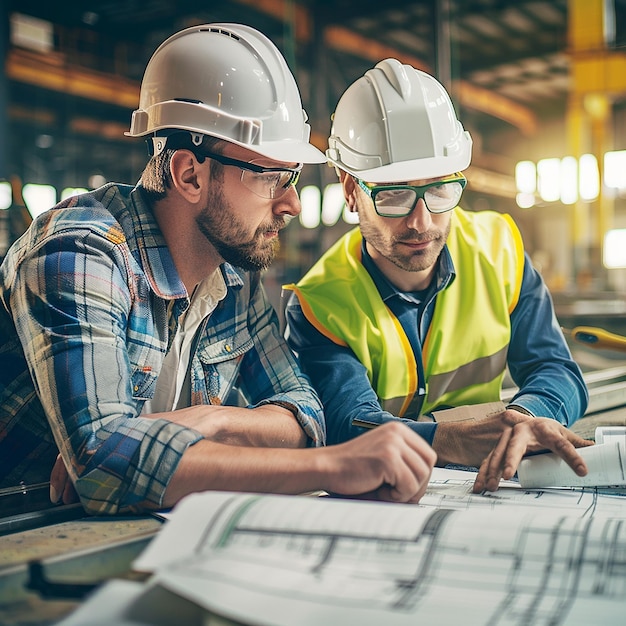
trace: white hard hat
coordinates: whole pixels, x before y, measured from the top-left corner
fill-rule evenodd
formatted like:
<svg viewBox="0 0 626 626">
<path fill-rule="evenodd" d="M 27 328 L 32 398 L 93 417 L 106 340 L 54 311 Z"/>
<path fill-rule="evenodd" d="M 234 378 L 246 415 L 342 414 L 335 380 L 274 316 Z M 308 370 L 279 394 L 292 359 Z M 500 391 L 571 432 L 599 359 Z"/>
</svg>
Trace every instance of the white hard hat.
<svg viewBox="0 0 626 626">
<path fill-rule="evenodd" d="M 472 138 L 458 120 L 448 93 L 435 78 L 395 59 L 387 59 L 380 62 L 352 84 L 342 95 L 335 111 L 326 154 L 330 163 L 363 180 L 375 183 L 397 182 L 444 176 L 466 169 L 471 161 Z"/>
<path fill-rule="evenodd" d="M 190 131 L 196 144 L 205 135 L 221 138 L 275 160 L 286 162 L 319 163 L 326 161 L 323 153 L 309 143 L 310 129 L 295 80 L 282 54 L 268 38 L 253 28 L 239 24 L 215 23 L 188 28 L 175 34 L 162 43 L 152 56 L 146 68 L 141 86 L 139 108 L 133 112 L 129 136 L 168 135 L 174 130 Z M 162 139 L 158 142 L 160 150 L 165 143 Z"/>
</svg>

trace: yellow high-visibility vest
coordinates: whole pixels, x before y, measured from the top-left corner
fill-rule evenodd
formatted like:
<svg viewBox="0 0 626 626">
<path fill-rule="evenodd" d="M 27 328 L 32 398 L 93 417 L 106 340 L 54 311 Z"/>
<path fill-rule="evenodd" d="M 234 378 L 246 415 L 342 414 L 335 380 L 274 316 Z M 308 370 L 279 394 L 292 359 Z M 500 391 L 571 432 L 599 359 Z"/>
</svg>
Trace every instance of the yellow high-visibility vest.
<svg viewBox="0 0 626 626">
<path fill-rule="evenodd" d="M 499 401 L 510 336 L 510 315 L 518 302 L 524 266 L 523 242 L 518 229 L 509 216 L 489 211 L 467 212 L 457 207 L 451 218 L 451 228 L 447 243 L 456 272 L 456 279 L 437 296 L 436 306 L 423 347 L 422 356 L 426 385 L 426 397 L 419 414 L 445 407 Z M 370 381 L 384 409 L 398 416 L 419 417 L 407 413 L 418 387 L 417 363 L 409 341 L 399 321 L 384 303 L 371 277 L 361 263 L 361 234 L 357 227 L 345 235 L 326 252 L 297 285 L 285 285 L 297 293 L 305 317 L 317 329 L 336 344 L 349 347 L 367 370 Z"/>
</svg>

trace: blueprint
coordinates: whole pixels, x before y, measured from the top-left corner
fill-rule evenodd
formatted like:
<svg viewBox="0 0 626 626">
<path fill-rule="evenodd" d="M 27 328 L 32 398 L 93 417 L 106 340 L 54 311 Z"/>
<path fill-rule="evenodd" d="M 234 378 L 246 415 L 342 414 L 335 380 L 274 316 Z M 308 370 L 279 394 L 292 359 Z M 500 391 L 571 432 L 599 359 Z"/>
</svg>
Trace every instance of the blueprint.
<svg viewBox="0 0 626 626">
<path fill-rule="evenodd" d="M 438 624 L 493 625 L 621 624 L 626 614 L 626 498 L 600 494 L 594 489 L 526 491 L 516 483 L 504 483 L 495 494 L 471 495 L 473 473 L 436 470 L 421 505 L 388 504 L 323 497 L 286 496 L 213 492 L 188 496 L 174 511 L 167 524 L 135 564 L 136 569 L 155 573 L 151 582 L 210 611 L 242 623 L 277 626 Z"/>
</svg>

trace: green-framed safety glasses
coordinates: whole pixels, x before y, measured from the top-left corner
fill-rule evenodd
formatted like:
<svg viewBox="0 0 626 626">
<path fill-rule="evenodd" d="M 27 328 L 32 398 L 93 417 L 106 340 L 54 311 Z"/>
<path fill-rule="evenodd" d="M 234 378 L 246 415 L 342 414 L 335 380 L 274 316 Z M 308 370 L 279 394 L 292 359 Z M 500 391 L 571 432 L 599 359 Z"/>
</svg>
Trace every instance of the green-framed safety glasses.
<svg viewBox="0 0 626 626">
<path fill-rule="evenodd" d="M 423 199 L 429 213 L 438 214 L 446 212 L 457 206 L 467 182 L 465 177 L 461 173 L 457 173 L 452 178 L 440 180 L 420 186 L 395 184 L 383 185 L 373 185 L 356 178 L 359 185 L 369 196 L 372 200 L 377 214 L 384 217 L 403 217 L 411 213 L 417 204 L 419 199 Z"/>
</svg>

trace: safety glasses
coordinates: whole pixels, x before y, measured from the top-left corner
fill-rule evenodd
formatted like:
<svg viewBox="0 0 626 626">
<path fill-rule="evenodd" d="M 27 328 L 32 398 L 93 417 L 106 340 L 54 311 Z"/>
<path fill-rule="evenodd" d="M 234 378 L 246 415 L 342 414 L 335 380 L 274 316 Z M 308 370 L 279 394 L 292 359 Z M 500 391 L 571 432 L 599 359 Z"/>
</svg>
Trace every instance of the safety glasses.
<svg viewBox="0 0 626 626">
<path fill-rule="evenodd" d="M 460 173 L 449 179 L 436 181 L 422 186 L 402 185 L 373 185 L 356 178 L 359 185 L 368 195 L 372 200 L 377 214 L 384 217 L 405 217 L 413 211 L 419 199 L 423 199 L 429 213 L 438 214 L 446 212 L 457 206 L 467 182 L 465 177 Z"/>
<path fill-rule="evenodd" d="M 219 154 L 201 152 L 198 156 L 207 157 L 224 165 L 236 167 L 241 170 L 241 182 L 251 191 L 262 198 L 275 199 L 281 197 L 290 187 L 297 184 L 303 165 L 299 163 L 296 168 L 279 168 L 262 165 L 262 160 L 255 160 L 248 162 L 235 159 Z"/>
</svg>

